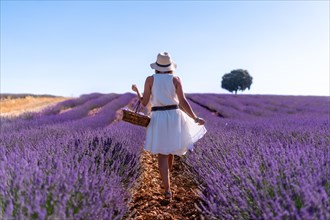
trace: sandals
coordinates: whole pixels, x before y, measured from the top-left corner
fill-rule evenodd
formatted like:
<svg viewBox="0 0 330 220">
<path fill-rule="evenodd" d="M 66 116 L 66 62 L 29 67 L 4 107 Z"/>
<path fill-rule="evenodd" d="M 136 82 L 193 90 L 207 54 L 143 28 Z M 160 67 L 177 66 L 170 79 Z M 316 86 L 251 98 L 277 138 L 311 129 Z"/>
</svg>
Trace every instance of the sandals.
<svg viewBox="0 0 330 220">
<path fill-rule="evenodd" d="M 171 191 L 167 191 L 164 193 L 165 199 L 171 199 L 172 197 L 172 192 Z"/>
</svg>

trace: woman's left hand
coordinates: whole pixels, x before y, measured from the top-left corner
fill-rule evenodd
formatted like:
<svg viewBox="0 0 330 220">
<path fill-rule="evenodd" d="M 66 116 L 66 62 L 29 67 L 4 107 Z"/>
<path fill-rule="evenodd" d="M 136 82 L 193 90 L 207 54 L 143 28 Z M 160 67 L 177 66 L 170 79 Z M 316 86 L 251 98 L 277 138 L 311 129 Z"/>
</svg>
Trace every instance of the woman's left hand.
<svg viewBox="0 0 330 220">
<path fill-rule="evenodd" d="M 204 125 L 205 124 L 205 120 L 202 118 L 197 117 L 195 120 L 195 122 L 199 124 L 200 125 Z"/>
</svg>

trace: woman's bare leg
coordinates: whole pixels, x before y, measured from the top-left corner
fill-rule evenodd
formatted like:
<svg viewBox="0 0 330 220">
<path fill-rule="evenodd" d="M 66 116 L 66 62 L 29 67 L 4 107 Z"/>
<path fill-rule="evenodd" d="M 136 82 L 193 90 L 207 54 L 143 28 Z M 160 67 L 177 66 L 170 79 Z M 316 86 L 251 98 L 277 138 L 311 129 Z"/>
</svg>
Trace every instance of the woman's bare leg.
<svg viewBox="0 0 330 220">
<path fill-rule="evenodd" d="M 169 169 L 169 165 L 168 163 L 169 157 L 168 155 L 158 154 L 158 161 L 159 169 L 163 184 L 166 192 L 170 191 L 170 186 Z"/>
<path fill-rule="evenodd" d="M 170 154 L 168 158 L 168 163 L 170 173 L 173 169 L 174 155 Z"/>
</svg>

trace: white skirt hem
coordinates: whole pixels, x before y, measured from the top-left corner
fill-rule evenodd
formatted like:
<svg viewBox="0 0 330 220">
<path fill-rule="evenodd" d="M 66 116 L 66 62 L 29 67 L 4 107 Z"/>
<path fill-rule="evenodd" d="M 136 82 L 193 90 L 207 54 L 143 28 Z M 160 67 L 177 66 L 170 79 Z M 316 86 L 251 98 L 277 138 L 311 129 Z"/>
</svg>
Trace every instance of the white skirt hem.
<svg viewBox="0 0 330 220">
<path fill-rule="evenodd" d="M 181 156 L 181 155 L 185 155 L 188 150 L 193 150 L 194 146 L 193 144 L 203 137 L 207 131 L 203 125 L 199 125 L 194 122 L 193 119 L 183 112 L 178 109 L 176 110 L 162 111 L 152 112 L 151 117 L 150 123 L 147 128 L 146 141 L 144 149 L 154 154 L 160 154 L 169 155 L 169 154 Z"/>
</svg>

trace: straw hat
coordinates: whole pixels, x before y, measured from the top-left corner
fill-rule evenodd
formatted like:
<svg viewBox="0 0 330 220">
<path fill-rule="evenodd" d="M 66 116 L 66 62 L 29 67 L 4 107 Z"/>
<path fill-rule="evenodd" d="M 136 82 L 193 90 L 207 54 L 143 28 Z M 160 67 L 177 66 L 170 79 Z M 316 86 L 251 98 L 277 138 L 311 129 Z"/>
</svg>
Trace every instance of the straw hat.
<svg viewBox="0 0 330 220">
<path fill-rule="evenodd" d="M 154 63 L 150 64 L 151 68 L 162 72 L 169 71 L 174 71 L 176 69 L 177 65 L 172 61 L 169 53 L 165 52 L 161 53 L 159 53 L 157 57 L 157 61 Z"/>
</svg>

